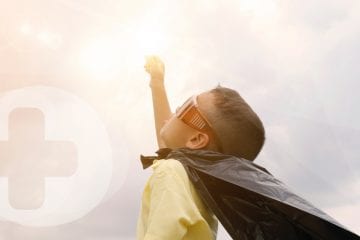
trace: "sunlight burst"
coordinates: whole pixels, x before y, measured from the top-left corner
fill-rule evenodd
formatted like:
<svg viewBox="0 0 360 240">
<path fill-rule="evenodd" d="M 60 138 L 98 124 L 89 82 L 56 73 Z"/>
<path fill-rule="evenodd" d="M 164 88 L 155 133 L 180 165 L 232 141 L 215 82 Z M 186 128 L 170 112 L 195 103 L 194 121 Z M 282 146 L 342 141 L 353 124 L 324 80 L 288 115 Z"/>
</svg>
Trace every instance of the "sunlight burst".
<svg viewBox="0 0 360 240">
<path fill-rule="evenodd" d="M 138 21 L 130 22 L 123 25 L 114 27 L 112 31 L 103 34 L 104 37 L 94 39 L 81 50 L 80 57 L 80 63 L 86 72 L 99 79 L 112 78 L 126 67 L 127 71 L 131 72 L 142 68 L 145 62 L 145 57 L 149 55 L 163 55 L 168 47 L 168 38 L 163 24 L 159 23 L 153 14 L 150 16 L 144 16 Z M 119 68 L 121 63 L 122 70 Z"/>
</svg>

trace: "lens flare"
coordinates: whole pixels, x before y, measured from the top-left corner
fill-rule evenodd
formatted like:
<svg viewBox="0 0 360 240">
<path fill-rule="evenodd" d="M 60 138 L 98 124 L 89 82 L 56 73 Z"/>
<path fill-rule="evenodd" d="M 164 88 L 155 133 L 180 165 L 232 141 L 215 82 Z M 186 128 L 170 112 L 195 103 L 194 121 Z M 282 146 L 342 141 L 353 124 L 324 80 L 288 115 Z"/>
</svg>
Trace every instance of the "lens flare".
<svg viewBox="0 0 360 240">
<path fill-rule="evenodd" d="M 80 63 L 85 71 L 93 76 L 98 79 L 104 79 L 113 77 L 117 72 L 118 66 L 120 63 L 120 54 L 118 46 L 119 45 L 116 41 L 116 39 L 108 38 L 102 38 L 96 39 L 87 44 L 80 54 Z"/>
</svg>

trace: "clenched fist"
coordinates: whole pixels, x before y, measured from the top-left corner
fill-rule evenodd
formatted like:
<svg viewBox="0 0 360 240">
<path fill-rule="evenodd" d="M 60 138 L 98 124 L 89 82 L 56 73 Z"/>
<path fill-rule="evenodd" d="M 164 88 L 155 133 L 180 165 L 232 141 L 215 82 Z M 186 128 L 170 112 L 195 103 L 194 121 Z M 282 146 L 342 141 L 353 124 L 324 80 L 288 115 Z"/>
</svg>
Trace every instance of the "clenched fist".
<svg viewBox="0 0 360 240">
<path fill-rule="evenodd" d="M 150 83 L 150 87 L 156 86 L 160 86 L 163 84 L 164 80 L 165 68 L 164 64 L 161 59 L 157 56 L 147 56 L 146 59 L 145 70 L 149 73 L 151 78 Z"/>
</svg>

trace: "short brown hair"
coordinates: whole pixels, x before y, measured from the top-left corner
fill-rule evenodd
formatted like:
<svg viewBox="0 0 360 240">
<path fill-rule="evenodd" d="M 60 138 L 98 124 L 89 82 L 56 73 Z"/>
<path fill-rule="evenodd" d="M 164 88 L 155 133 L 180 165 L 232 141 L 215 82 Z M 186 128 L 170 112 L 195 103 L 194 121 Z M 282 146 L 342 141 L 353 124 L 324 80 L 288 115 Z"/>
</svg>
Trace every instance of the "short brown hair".
<svg viewBox="0 0 360 240">
<path fill-rule="evenodd" d="M 221 142 L 223 151 L 224 154 L 228 154 L 247 159 L 253 161 L 262 149 L 265 139 L 265 131 L 262 123 L 258 116 L 240 95 L 238 92 L 232 89 L 219 86 L 209 91 L 214 97 L 213 102 L 215 109 L 207 114 L 209 119 Z"/>
</svg>

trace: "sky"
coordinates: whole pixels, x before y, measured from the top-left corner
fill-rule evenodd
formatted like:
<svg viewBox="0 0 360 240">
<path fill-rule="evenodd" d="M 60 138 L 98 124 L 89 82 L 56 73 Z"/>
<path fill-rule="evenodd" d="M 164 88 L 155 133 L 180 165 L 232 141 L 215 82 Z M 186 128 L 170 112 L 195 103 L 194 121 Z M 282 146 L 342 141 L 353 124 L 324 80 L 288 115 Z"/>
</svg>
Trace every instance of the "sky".
<svg viewBox="0 0 360 240">
<path fill-rule="evenodd" d="M 40 105 L 47 120 L 48 136 L 70 138 L 71 133 L 77 133 L 77 139 L 85 145 L 78 153 L 83 160 L 77 167 L 84 167 L 102 175 L 90 179 L 81 192 L 67 192 L 63 199 L 83 199 L 74 206 L 80 208 L 78 215 L 55 224 L 38 221 L 37 227 L 29 225 L 33 219 L 22 223 L 7 218 L 0 211 L 0 239 L 13 240 L 82 239 L 97 240 L 134 239 L 142 192 L 151 170 L 142 170 L 139 158 L 140 154 L 151 155 L 157 151 L 149 79 L 143 67 L 146 55 L 157 54 L 164 60 L 166 70 L 165 81 L 172 110 L 190 96 L 211 89 L 219 84 L 236 89 L 252 107 L 262 120 L 266 131 L 266 143 L 256 162 L 266 168 L 296 193 L 327 213 L 349 229 L 360 236 L 360 224 L 355 218 L 360 212 L 360 129 L 358 125 L 360 118 L 358 86 L 360 53 L 360 3 L 356 0 L 331 1 L 327 0 L 301 1 L 272 0 L 184 1 L 65 0 L 16 0 L 10 1 L 0 0 L 0 150 L 8 137 L 6 116 L 11 106 Z M 4 192 L 6 172 L 2 171 L 7 162 L 0 159 L 0 190 Z M 217 240 L 230 239 L 224 229 L 220 228 Z M 71 206 L 63 205 L 63 211 L 67 211 Z M 75 122 L 70 131 L 66 128 Z M 90 191 L 99 187 L 100 191 Z"/>
</svg>

